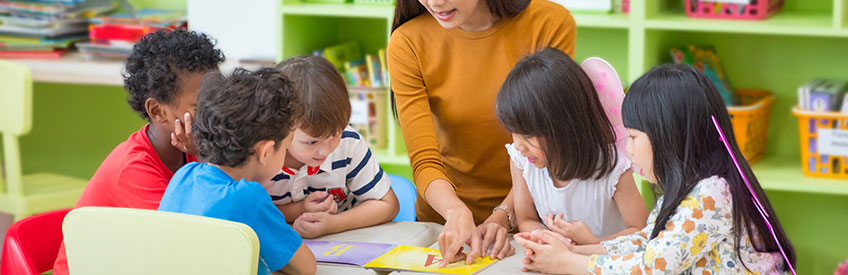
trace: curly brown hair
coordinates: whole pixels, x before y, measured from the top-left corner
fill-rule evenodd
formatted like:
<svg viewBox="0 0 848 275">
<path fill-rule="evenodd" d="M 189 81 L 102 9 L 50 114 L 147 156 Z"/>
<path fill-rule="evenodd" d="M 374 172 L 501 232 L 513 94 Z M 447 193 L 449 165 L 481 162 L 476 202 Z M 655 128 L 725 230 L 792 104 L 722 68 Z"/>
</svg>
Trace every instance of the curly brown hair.
<svg viewBox="0 0 848 275">
<path fill-rule="evenodd" d="M 198 105 L 196 109 L 196 118 L 192 124 L 198 151 L 202 158 L 213 164 L 235 167 L 241 166 L 249 156 L 255 153 L 253 146 L 261 140 L 272 140 L 276 142 L 275 149 L 279 148 L 280 143 L 294 130 L 296 120 L 302 113 L 299 101 L 291 82 L 275 69 L 265 68 L 253 72 L 238 68 L 229 78 L 218 72 L 210 72 L 205 75 L 198 92 Z"/>
</svg>

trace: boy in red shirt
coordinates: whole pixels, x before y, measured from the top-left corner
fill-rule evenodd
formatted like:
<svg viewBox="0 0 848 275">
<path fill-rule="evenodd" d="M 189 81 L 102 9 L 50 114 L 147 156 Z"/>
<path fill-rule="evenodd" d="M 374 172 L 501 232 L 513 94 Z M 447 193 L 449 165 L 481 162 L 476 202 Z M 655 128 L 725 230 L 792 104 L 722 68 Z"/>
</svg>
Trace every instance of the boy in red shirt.
<svg viewBox="0 0 848 275">
<path fill-rule="evenodd" d="M 216 70 L 225 57 L 206 35 L 180 30 L 160 31 L 146 35 L 134 46 L 133 51 L 127 61 L 124 73 L 124 86 L 128 93 L 128 102 L 133 109 L 149 122 L 114 149 L 103 162 L 91 179 L 75 207 L 94 206 L 135 208 L 156 210 L 171 178 L 177 170 L 185 164 L 196 160 L 193 155 L 183 152 L 184 148 L 177 148 L 172 145 L 172 136 L 186 124 L 190 125 L 190 115 L 194 113 L 197 101 L 197 91 L 205 73 Z M 62 245 L 54 265 L 53 275 L 68 275 L 67 259 Z"/>
</svg>

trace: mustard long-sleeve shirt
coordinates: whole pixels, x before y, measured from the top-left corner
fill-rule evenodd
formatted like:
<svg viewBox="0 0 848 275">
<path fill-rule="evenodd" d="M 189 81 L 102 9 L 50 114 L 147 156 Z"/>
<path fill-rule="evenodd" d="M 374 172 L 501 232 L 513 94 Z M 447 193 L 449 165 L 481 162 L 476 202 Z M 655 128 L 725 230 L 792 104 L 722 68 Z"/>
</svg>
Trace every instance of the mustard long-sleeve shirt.
<svg viewBox="0 0 848 275">
<path fill-rule="evenodd" d="M 396 98 L 400 124 L 409 154 L 418 195 L 416 209 L 418 220 L 444 223 L 444 219 L 428 205 L 423 195 L 429 184 L 435 179 L 445 179 L 455 187 L 458 196 L 471 210 L 477 225 L 485 220 L 511 189 L 508 154 L 503 145 L 511 142 L 511 136 L 498 122 L 494 110 L 496 95 L 512 67 L 523 57 L 535 51 L 548 47 L 558 48 L 573 57 L 577 30 L 574 19 L 564 7 L 546 0 L 533 0 L 526 9 L 514 17 L 501 19 L 489 29 L 473 32 L 456 29 L 448 30 L 441 27 L 432 15 L 426 12 L 405 23 L 393 32 L 387 50 L 388 67 L 391 78 L 391 86 Z"/>
</svg>

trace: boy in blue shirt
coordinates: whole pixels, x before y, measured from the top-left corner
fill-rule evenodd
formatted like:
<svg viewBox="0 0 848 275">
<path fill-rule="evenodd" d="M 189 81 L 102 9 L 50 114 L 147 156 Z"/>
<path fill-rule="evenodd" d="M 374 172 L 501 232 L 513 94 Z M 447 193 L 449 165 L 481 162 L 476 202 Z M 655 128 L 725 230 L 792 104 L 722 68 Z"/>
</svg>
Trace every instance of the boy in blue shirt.
<svg viewBox="0 0 848 275">
<path fill-rule="evenodd" d="M 257 234 L 260 244 L 259 274 L 265 274 L 278 270 L 288 273 L 305 274 L 315 273 L 316 265 L 314 256 L 294 230 L 287 224 L 283 215 L 272 202 L 268 193 L 258 182 L 273 177 L 283 164 L 286 156 L 286 149 L 291 142 L 294 122 L 301 112 L 295 92 L 290 82 L 274 69 L 263 69 L 253 72 L 238 69 L 228 78 L 216 72 L 207 74 L 202 81 L 198 94 L 198 105 L 192 126 L 195 144 L 200 155 L 206 162 L 188 164 L 179 169 L 171 180 L 159 206 L 159 210 L 205 216 L 244 223 L 252 228 Z"/>
</svg>

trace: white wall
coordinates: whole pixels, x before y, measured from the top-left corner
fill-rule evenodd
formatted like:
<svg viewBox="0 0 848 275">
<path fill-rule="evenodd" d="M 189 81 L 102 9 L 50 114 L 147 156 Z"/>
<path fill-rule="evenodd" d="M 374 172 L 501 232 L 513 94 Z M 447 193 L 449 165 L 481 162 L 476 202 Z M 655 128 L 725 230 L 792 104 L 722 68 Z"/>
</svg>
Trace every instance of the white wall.
<svg viewBox="0 0 848 275">
<path fill-rule="evenodd" d="M 260 59 L 275 60 L 280 47 L 278 38 L 280 33 L 277 19 L 281 16 L 278 10 L 278 0 L 188 0 L 187 11 L 189 26 L 191 30 L 205 33 L 218 40 L 217 46 L 225 53 L 226 61 L 222 67 L 222 71 L 228 72 L 237 66 L 240 59 Z"/>
</svg>

